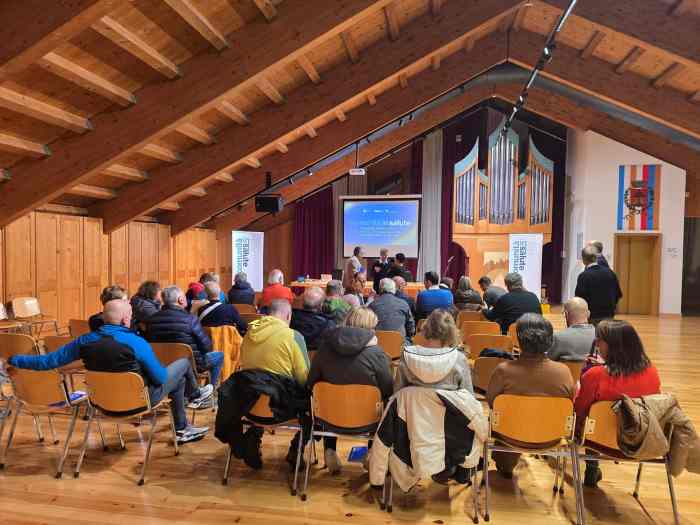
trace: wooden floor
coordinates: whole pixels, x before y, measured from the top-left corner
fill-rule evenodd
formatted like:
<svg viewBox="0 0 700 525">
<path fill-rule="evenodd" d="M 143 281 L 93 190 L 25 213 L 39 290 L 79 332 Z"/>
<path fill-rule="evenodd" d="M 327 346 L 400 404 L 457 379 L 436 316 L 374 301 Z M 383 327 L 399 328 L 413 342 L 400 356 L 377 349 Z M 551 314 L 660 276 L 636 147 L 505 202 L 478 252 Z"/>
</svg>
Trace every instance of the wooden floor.
<svg viewBox="0 0 700 525">
<path fill-rule="evenodd" d="M 155 444 L 145 487 L 135 486 L 143 450 L 143 434 L 132 426 L 126 433 L 128 451 L 119 450 L 113 428 L 105 424 L 111 448 L 105 453 L 93 438 L 79 480 L 69 474 L 77 454 L 71 453 L 63 480 L 52 478 L 58 447 L 37 444 L 30 417 L 21 419 L 17 440 L 8 457 L 6 469 L 0 473 L 0 524 L 64 523 L 69 524 L 214 524 L 282 522 L 286 524 L 359 523 L 405 523 L 468 524 L 472 514 L 471 491 L 461 486 L 445 487 L 424 481 L 407 496 L 395 491 L 394 514 L 381 513 L 360 464 L 347 465 L 338 477 L 315 468 L 308 502 L 290 496 L 286 466 L 283 462 L 290 435 L 281 433 L 263 438 L 265 469 L 255 473 L 234 460 L 229 486 L 221 486 L 225 447 L 211 435 L 202 441 L 184 446 L 179 457 L 174 457 L 164 425 Z M 700 423 L 700 318 L 633 318 L 651 357 L 659 369 L 664 390 L 678 395 L 682 407 L 696 423 Z M 544 461 L 528 457 L 519 465 L 513 480 L 503 480 L 493 470 L 491 523 L 502 524 L 559 524 L 575 522 L 575 506 L 570 484 L 564 497 L 552 495 L 553 472 Z M 603 463 L 604 479 L 598 490 L 585 489 L 588 523 L 633 524 L 671 524 L 673 519 L 663 467 L 651 466 L 646 469 L 641 490 L 641 506 L 631 496 L 636 467 Z M 700 478 L 685 473 L 675 480 L 683 524 L 700 524 Z M 352 441 L 339 442 L 339 450 L 345 458 Z M 84 425 L 81 421 L 74 443 L 76 447 Z M 551 320 L 561 326 L 561 316 L 551 315 Z M 58 424 L 59 436 L 65 432 L 66 423 Z M 199 421 L 213 416 L 207 412 Z"/>
</svg>

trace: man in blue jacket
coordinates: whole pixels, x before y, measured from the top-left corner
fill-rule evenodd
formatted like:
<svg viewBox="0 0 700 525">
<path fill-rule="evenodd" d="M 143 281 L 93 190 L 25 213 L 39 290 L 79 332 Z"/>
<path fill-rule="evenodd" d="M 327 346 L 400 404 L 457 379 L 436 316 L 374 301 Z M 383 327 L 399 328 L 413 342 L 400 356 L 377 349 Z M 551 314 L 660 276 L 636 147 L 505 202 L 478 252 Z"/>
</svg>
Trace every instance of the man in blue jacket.
<svg viewBox="0 0 700 525">
<path fill-rule="evenodd" d="M 156 342 L 181 343 L 190 345 L 199 371 L 209 370 L 212 384 L 216 384 L 223 365 L 223 352 L 213 352 L 211 340 L 203 328 L 198 318 L 186 311 L 187 299 L 181 289 L 176 286 L 169 286 L 162 291 L 163 308 L 147 320 L 145 337 L 148 342 Z M 189 408 L 201 408 L 191 403 Z"/>
<path fill-rule="evenodd" d="M 434 309 L 450 309 L 454 303 L 452 292 L 439 286 L 440 278 L 436 272 L 432 271 L 425 274 L 424 283 L 426 290 L 418 294 L 416 306 L 416 317 L 419 319 L 427 318 Z"/>
<path fill-rule="evenodd" d="M 81 350 L 85 351 L 88 347 L 92 350 L 105 353 L 100 359 L 101 365 L 113 363 L 115 371 L 121 371 L 118 366 L 123 363 L 123 355 L 118 349 L 126 347 L 132 351 L 134 358 L 149 389 L 149 397 L 153 406 L 167 395 L 172 399 L 171 408 L 175 424 L 178 443 L 184 443 L 202 438 L 207 432 L 209 427 L 194 427 L 187 424 L 185 398 L 199 402 L 211 397 L 213 390 L 211 386 L 199 388 L 188 360 L 182 358 L 165 368 L 158 360 L 149 344 L 145 340 L 129 330 L 132 310 L 130 304 L 122 300 L 113 300 L 105 304 L 103 314 L 105 324 L 97 330 L 81 336 L 53 352 L 43 355 L 17 355 L 10 358 L 8 364 L 13 367 L 36 370 L 46 370 L 58 368 L 81 359 Z"/>
</svg>

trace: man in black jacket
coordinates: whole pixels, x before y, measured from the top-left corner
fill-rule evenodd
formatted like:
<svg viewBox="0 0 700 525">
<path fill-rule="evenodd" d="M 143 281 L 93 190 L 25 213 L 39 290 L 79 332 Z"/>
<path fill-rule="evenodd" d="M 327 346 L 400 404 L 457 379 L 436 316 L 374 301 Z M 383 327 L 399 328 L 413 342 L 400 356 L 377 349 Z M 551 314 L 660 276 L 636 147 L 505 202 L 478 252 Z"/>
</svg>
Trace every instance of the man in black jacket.
<svg viewBox="0 0 700 525">
<path fill-rule="evenodd" d="M 197 365 L 198 371 L 209 370 L 212 384 L 216 384 L 223 365 L 223 352 L 216 352 L 212 350 L 212 342 L 197 318 L 186 311 L 187 299 L 181 289 L 176 286 L 169 286 L 162 291 L 163 309 L 149 318 L 146 327 L 146 341 L 153 342 L 183 343 L 191 346 Z"/>
<path fill-rule="evenodd" d="M 235 275 L 234 284 L 228 293 L 228 301 L 232 304 L 246 304 L 255 305 L 255 292 L 247 280 L 247 274 L 243 272 L 240 272 Z"/>
<path fill-rule="evenodd" d="M 318 287 L 309 287 L 303 295 L 303 309 L 294 309 L 291 316 L 290 328 L 299 332 L 304 338 L 308 352 L 318 350 L 322 335 L 328 330 L 335 328 L 335 322 L 328 316 L 324 315 L 321 311 L 325 298 L 324 292 Z"/>
<path fill-rule="evenodd" d="M 222 303 L 220 300 L 220 294 L 221 290 L 219 284 L 214 281 L 210 281 L 205 284 L 205 291 L 208 302 L 200 307 L 197 312 L 198 319 L 203 327 L 235 326 L 240 335 L 244 336 L 247 329 L 247 324 L 241 317 L 236 307 L 231 304 Z"/>
<path fill-rule="evenodd" d="M 526 313 L 532 313 L 541 314 L 541 304 L 537 296 L 533 293 L 524 289 L 522 277 L 519 273 L 508 273 L 504 280 L 508 291 L 505 295 L 501 296 L 491 309 L 484 311 L 484 314 L 487 319 L 498 322 L 504 335 L 508 333 L 508 329 L 511 324 L 518 320 L 520 316 Z"/>
<path fill-rule="evenodd" d="M 386 277 L 392 263 L 388 256 L 388 249 L 382 248 L 380 251 L 380 258 L 372 263 L 371 270 L 371 276 L 373 280 L 373 287 L 376 293 L 379 293 L 379 282 Z"/>
<path fill-rule="evenodd" d="M 596 326 L 600 320 L 614 317 L 617 304 L 622 297 L 622 292 L 616 274 L 598 262 L 598 249 L 593 245 L 588 245 L 582 251 L 582 260 L 586 268 L 578 277 L 575 295 L 586 300 L 590 311 L 590 322 Z"/>
<path fill-rule="evenodd" d="M 411 273 L 405 266 L 406 258 L 403 253 L 397 253 L 393 264 L 387 271 L 386 277 L 392 278 L 399 276 L 403 278 L 406 282 L 413 282 L 413 277 Z"/>
</svg>

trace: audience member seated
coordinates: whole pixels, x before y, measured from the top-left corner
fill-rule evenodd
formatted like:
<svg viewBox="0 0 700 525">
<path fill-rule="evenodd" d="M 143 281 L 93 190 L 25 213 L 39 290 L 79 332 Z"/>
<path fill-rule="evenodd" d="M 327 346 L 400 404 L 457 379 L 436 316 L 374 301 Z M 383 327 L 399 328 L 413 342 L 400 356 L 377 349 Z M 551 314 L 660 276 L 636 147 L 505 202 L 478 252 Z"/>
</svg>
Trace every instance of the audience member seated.
<svg viewBox="0 0 700 525">
<path fill-rule="evenodd" d="M 439 286 L 441 289 L 445 289 L 451 291 L 449 292 L 453 293 L 454 281 L 455 280 L 450 277 L 443 277 L 440 282 Z"/>
<path fill-rule="evenodd" d="M 602 319 L 610 319 L 614 317 L 618 301 L 622 298 L 622 292 L 616 274 L 610 269 L 598 263 L 598 250 L 590 244 L 582 250 L 582 260 L 585 266 L 585 270 L 579 274 L 575 291 L 575 295 L 586 300 L 590 311 L 590 322 L 596 326 Z"/>
<path fill-rule="evenodd" d="M 351 308 L 356 308 L 361 306 L 360 301 L 356 295 L 350 294 L 345 294 L 343 297 L 343 301 L 345 301 Z"/>
<path fill-rule="evenodd" d="M 199 372 L 209 370 L 212 385 L 216 385 L 223 365 L 223 352 L 212 351 L 212 342 L 197 318 L 186 311 L 187 300 L 181 289 L 176 286 L 169 286 L 162 291 L 163 307 L 160 311 L 149 318 L 146 324 L 146 339 L 150 342 L 177 343 L 183 343 L 191 346 L 196 363 Z M 191 408 L 200 408 L 192 405 Z"/>
<path fill-rule="evenodd" d="M 360 246 L 356 246 L 353 250 L 353 256 L 348 259 L 345 265 L 343 275 L 343 286 L 346 291 L 352 288 L 353 279 L 358 272 L 366 271 L 364 260 L 364 252 Z"/>
<path fill-rule="evenodd" d="M 110 301 L 117 300 L 128 301 L 128 297 L 125 289 L 118 285 L 111 285 L 103 289 L 100 296 L 100 300 L 104 308 L 104 306 Z M 103 312 L 99 312 L 90 316 L 88 321 L 90 330 L 93 332 L 97 331 L 104 323 L 103 316 Z"/>
<path fill-rule="evenodd" d="M 200 277 L 199 281 L 202 285 L 206 287 L 206 284 L 210 282 L 215 282 L 220 285 L 220 277 L 217 273 L 211 272 L 204 272 Z M 222 290 L 218 299 L 223 303 L 227 303 L 227 299 L 226 295 Z M 206 290 L 205 292 L 205 299 L 206 297 Z"/>
<path fill-rule="evenodd" d="M 416 317 L 416 303 L 414 299 L 404 292 L 407 284 L 404 278 L 400 276 L 396 276 L 392 278 L 396 285 L 396 291 L 395 296 L 403 300 L 408 304 L 415 321 Z"/>
<path fill-rule="evenodd" d="M 199 282 L 190 282 L 186 294 L 186 302 L 187 300 L 186 308 L 188 312 L 191 311 L 193 301 L 203 301 L 206 299 L 206 295 L 204 291 L 204 286 Z"/>
<path fill-rule="evenodd" d="M 388 256 L 389 250 L 383 247 L 380 251 L 380 255 L 379 259 L 373 262 L 371 267 L 373 283 L 373 288 L 376 293 L 379 293 L 379 283 L 383 278 L 387 277 L 387 274 L 391 266 L 391 261 Z"/>
<path fill-rule="evenodd" d="M 596 329 L 596 346 L 599 364 L 590 368 L 581 375 L 580 388 L 575 403 L 577 426 L 580 432 L 591 407 L 596 401 L 616 401 L 624 395 L 634 398 L 660 393 L 661 386 L 658 372 L 646 354 L 641 341 L 634 327 L 626 321 L 618 320 L 605 320 L 600 322 Z M 595 487 L 603 477 L 597 461 L 587 461 L 584 484 L 589 487 Z"/>
<path fill-rule="evenodd" d="M 392 265 L 389 269 L 387 273 L 387 277 L 392 278 L 399 276 L 403 278 L 405 282 L 413 282 L 413 276 L 409 270 L 405 266 L 406 258 L 403 253 L 397 253 L 395 257 Z"/>
<path fill-rule="evenodd" d="M 507 293 L 507 291 L 501 287 L 494 285 L 491 279 L 487 276 L 482 276 L 478 282 L 483 294 L 483 301 L 487 308 L 492 308 L 498 301 L 501 297 Z"/>
<path fill-rule="evenodd" d="M 245 304 L 254 305 L 256 296 L 255 292 L 247 279 L 247 274 L 244 272 L 238 272 L 234 278 L 234 284 L 228 293 L 228 302 L 232 304 Z"/>
<path fill-rule="evenodd" d="M 135 328 L 140 323 L 144 323 L 154 314 L 160 311 L 162 305 L 161 298 L 161 287 L 159 283 L 155 281 L 145 281 L 140 286 L 136 295 L 133 295 L 130 302 L 133 310 L 132 321 Z"/>
<path fill-rule="evenodd" d="M 291 305 L 294 297 L 290 288 L 284 286 L 284 275 L 282 271 L 278 269 L 273 269 L 268 276 L 268 285 L 264 288 L 262 298 L 262 305 L 269 308 L 272 302 L 277 299 L 283 299 L 288 301 Z"/>
<path fill-rule="evenodd" d="M 488 434 L 488 423 L 480 403 L 474 398 L 468 362 L 459 348 L 461 337 L 451 314 L 443 310 L 434 310 L 428 318 L 423 333 L 428 339 L 427 346 L 409 346 L 403 351 L 395 381 L 395 392 L 376 435 L 370 461 L 370 482 L 374 485 L 381 483 L 389 465 L 392 476 L 403 490 L 407 490 L 421 477 L 430 475 L 435 482 L 446 484 L 451 478 L 463 484 L 469 481 L 468 468 L 477 467 L 483 442 Z M 410 446 L 410 453 L 396 453 L 400 448 Z"/>
<path fill-rule="evenodd" d="M 326 286 L 326 297 L 322 307 L 322 313 L 332 318 L 337 325 L 342 324 L 350 311 L 352 306 L 343 299 L 343 291 L 342 282 L 339 280 L 330 280 Z"/>
<path fill-rule="evenodd" d="M 553 341 L 553 329 L 551 323 L 539 314 L 525 313 L 516 323 L 517 336 L 521 353 L 519 359 L 504 362 L 497 366 L 491 378 L 486 395 L 488 403 L 491 408 L 496 397 L 502 394 L 547 397 L 560 397 L 574 399 L 575 387 L 571 373 L 566 365 L 552 361 L 545 356 Z M 501 475 L 506 478 L 510 479 L 519 459 L 520 454 L 493 452 L 493 458 Z"/>
<path fill-rule="evenodd" d="M 365 385 L 376 386 L 381 392 L 382 397 L 385 401 L 393 394 L 393 381 L 388 358 L 379 346 L 374 331 L 378 321 L 377 317 L 368 307 L 360 307 L 352 310 L 347 317 L 345 326 L 338 327 L 326 333 L 319 351 L 313 359 L 306 385 L 311 392 L 316 382 L 326 382 L 339 385 Z M 341 468 L 341 462 L 336 451 L 337 437 L 324 437 L 324 451 L 325 464 L 331 474 L 337 474 Z"/>
<path fill-rule="evenodd" d="M 299 385 L 305 386 L 309 370 L 309 359 L 303 335 L 289 327 L 292 311 L 290 303 L 285 299 L 274 299 L 269 308 L 269 315 L 251 322 L 241 347 L 241 370 L 258 370 L 294 379 Z M 262 456 L 260 450 L 263 433 L 261 427 L 254 427 L 245 433 L 245 455 L 242 459 L 252 468 L 258 469 L 262 467 Z M 290 465 L 294 467 L 297 455 L 298 437 L 292 439 L 286 460 Z"/>
<path fill-rule="evenodd" d="M 207 327 L 215 327 L 228 325 L 235 326 L 240 335 L 245 335 L 247 328 L 247 323 L 241 317 L 234 305 L 220 302 L 220 285 L 215 281 L 208 281 L 205 286 L 205 292 L 207 296 L 208 302 L 201 307 L 198 312 L 198 317 L 202 326 Z"/>
<path fill-rule="evenodd" d="M 395 296 L 396 290 L 396 283 L 391 279 L 385 278 L 380 281 L 380 295 L 376 297 L 369 307 L 376 315 L 378 319 L 378 324 L 376 329 L 382 331 L 395 331 L 400 333 L 408 344 L 415 333 L 416 329 L 414 319 L 407 302 Z"/>
<path fill-rule="evenodd" d="M 345 290 L 356 297 L 362 306 L 370 304 L 373 299 L 375 294 L 374 290 L 369 291 L 369 295 L 365 295 L 367 276 L 365 271 L 361 271 L 354 276 L 352 280 L 350 290 Z"/>
<path fill-rule="evenodd" d="M 322 335 L 329 330 L 335 328 L 335 322 L 328 316 L 324 315 L 321 311 L 325 298 L 324 292 L 318 287 L 311 287 L 306 289 L 303 295 L 303 309 L 293 309 L 290 325 L 290 327 L 300 333 L 304 338 L 308 352 L 318 350 Z"/>
<path fill-rule="evenodd" d="M 548 358 L 555 361 L 585 361 L 591 352 L 595 337 L 595 327 L 587 321 L 590 314 L 586 301 L 578 297 L 573 297 L 564 304 L 563 310 L 567 328 L 554 334 L 554 342 L 552 347 L 547 353 Z"/>
<path fill-rule="evenodd" d="M 454 294 L 455 307 L 459 310 L 479 311 L 482 307 L 482 299 L 480 294 L 472 287 L 470 279 L 468 276 L 463 276 L 459 278 L 457 289 Z"/>
<path fill-rule="evenodd" d="M 531 313 L 542 314 L 541 304 L 537 296 L 533 293 L 524 289 L 522 277 L 519 273 L 508 273 L 505 277 L 505 282 L 508 292 L 500 297 L 494 306 L 490 309 L 484 312 L 485 318 L 499 323 L 503 334 L 507 334 L 509 326 L 518 320 L 524 313 Z"/>
<path fill-rule="evenodd" d="M 185 404 L 186 399 L 193 403 L 201 404 L 210 399 L 213 391 L 213 386 L 198 387 L 189 359 L 179 359 L 165 368 L 158 360 L 149 344 L 142 338 L 130 330 L 132 307 L 124 300 L 111 300 L 106 303 L 103 314 L 104 324 L 97 330 L 81 336 L 51 353 L 42 355 L 13 356 L 8 360 L 11 366 L 36 370 L 46 370 L 58 368 L 81 359 L 88 370 L 113 372 L 138 369 L 148 387 L 151 402 L 154 406 L 167 394 L 172 401 L 171 406 L 178 443 L 183 443 L 202 438 L 208 431 L 207 427 L 193 427 L 187 424 Z"/>
<path fill-rule="evenodd" d="M 440 278 L 436 272 L 426 272 L 424 280 L 424 285 L 426 289 L 418 294 L 416 307 L 418 319 L 427 318 L 434 309 L 450 309 L 453 305 L 453 298 L 452 291 L 439 287 Z"/>
</svg>

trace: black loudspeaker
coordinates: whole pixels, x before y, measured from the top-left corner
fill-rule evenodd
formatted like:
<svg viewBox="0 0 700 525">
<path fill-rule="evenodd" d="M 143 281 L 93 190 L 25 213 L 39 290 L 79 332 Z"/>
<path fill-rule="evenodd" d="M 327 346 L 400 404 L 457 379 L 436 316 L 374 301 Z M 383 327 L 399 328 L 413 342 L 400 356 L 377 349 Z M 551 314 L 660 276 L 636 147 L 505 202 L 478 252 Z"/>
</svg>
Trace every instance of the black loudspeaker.
<svg viewBox="0 0 700 525">
<path fill-rule="evenodd" d="M 283 209 L 284 201 L 281 195 L 265 194 L 267 195 L 258 195 L 255 199 L 255 206 L 256 212 L 275 213 L 279 213 Z"/>
</svg>

